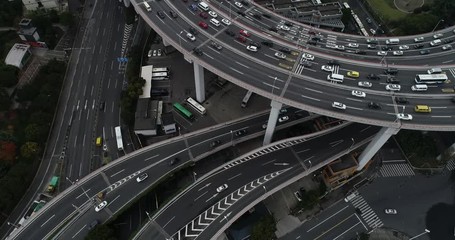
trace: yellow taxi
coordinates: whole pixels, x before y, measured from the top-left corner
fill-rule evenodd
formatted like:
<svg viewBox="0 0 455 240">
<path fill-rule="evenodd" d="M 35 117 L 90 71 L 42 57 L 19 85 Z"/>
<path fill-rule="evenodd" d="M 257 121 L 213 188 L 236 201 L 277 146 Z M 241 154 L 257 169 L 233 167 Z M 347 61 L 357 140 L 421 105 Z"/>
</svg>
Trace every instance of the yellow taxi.
<svg viewBox="0 0 455 240">
<path fill-rule="evenodd" d="M 347 74 L 348 77 L 358 78 L 359 76 L 359 72 L 355 71 L 351 71 L 347 72 Z"/>
</svg>

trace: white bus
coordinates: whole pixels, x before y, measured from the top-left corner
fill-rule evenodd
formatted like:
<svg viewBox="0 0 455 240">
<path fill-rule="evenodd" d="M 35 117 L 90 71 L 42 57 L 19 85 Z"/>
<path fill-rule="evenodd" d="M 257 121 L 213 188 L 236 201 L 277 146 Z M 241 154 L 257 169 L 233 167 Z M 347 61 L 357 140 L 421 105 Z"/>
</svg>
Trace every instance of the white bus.
<svg viewBox="0 0 455 240">
<path fill-rule="evenodd" d="M 448 78 L 446 74 L 417 74 L 415 78 L 415 82 L 418 84 L 437 84 L 442 83 L 448 80 Z"/>
<path fill-rule="evenodd" d="M 152 72 L 152 80 L 168 80 L 169 78 L 169 74 L 166 72 Z"/>
<path fill-rule="evenodd" d="M 117 146 L 119 151 L 122 151 L 123 149 L 123 144 L 121 131 L 121 127 L 120 126 L 116 126 L 118 127 L 115 127 L 115 131 Z"/>
<path fill-rule="evenodd" d="M 241 106 L 243 108 L 245 108 L 246 107 L 251 96 L 253 92 L 251 91 L 247 91 L 247 92 L 242 101 Z"/>
<path fill-rule="evenodd" d="M 152 73 L 165 72 L 169 74 L 170 72 L 170 68 L 168 67 L 162 67 L 158 68 L 152 68 Z"/>
<path fill-rule="evenodd" d="M 206 109 L 199 103 L 195 100 L 190 97 L 189 96 L 186 100 L 186 102 L 198 112 L 203 115 L 206 114 Z"/>
</svg>

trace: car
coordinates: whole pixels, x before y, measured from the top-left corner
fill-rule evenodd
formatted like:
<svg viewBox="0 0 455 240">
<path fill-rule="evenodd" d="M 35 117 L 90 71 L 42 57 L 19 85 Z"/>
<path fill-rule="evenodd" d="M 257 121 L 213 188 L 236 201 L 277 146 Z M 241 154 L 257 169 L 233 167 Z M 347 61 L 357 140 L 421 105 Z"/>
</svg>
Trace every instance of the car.
<svg viewBox="0 0 455 240">
<path fill-rule="evenodd" d="M 245 12 L 243 12 L 239 10 L 238 12 L 237 10 L 237 14 L 242 15 L 240 16 L 246 17 L 246 16 Z"/>
<path fill-rule="evenodd" d="M 331 60 L 326 63 L 331 66 L 338 66 L 339 64 L 340 63 L 336 60 L 332 60 L 334 59 Z"/>
<path fill-rule="evenodd" d="M 158 48 L 157 55 L 159 58 L 162 54 L 162 50 L 160 49 L 159 50 Z"/>
<path fill-rule="evenodd" d="M 239 32 L 240 34 L 246 37 L 250 37 L 251 35 L 248 31 L 241 29 Z"/>
<path fill-rule="evenodd" d="M 262 18 L 262 16 L 258 14 L 254 13 L 253 16 L 255 18 L 258 20 L 261 20 Z"/>
<path fill-rule="evenodd" d="M 309 45 L 313 45 L 316 46 L 317 45 L 317 41 L 313 39 L 312 39 L 307 42 Z"/>
<path fill-rule="evenodd" d="M 281 52 L 275 52 L 274 56 L 275 54 L 275 57 L 282 59 L 286 59 L 287 56 L 283 53 Z"/>
<path fill-rule="evenodd" d="M 369 18 L 366 18 L 367 23 L 371 24 L 372 22 L 373 21 Z"/>
<path fill-rule="evenodd" d="M 242 8 L 243 6 L 243 4 L 239 2 L 235 2 L 235 4 L 234 2 L 235 6 L 239 7 L 237 8 Z"/>
<path fill-rule="evenodd" d="M 279 118 L 278 121 L 278 122 L 282 123 L 280 122 L 284 122 L 289 120 L 289 117 L 287 116 L 283 116 Z"/>
<path fill-rule="evenodd" d="M 186 36 L 190 41 L 195 41 L 196 39 L 196 38 L 193 34 L 189 33 L 187 33 Z"/>
<path fill-rule="evenodd" d="M 359 87 L 370 88 L 372 87 L 372 83 L 367 81 L 362 81 L 358 82 L 358 85 Z"/>
<path fill-rule="evenodd" d="M 397 113 L 397 118 L 401 120 L 404 120 L 409 121 L 413 119 L 412 115 L 403 113 L 399 113 L 398 115 Z"/>
<path fill-rule="evenodd" d="M 269 41 L 262 41 L 261 44 L 262 44 L 269 47 L 273 47 L 274 43 L 273 45 L 273 42 Z"/>
<path fill-rule="evenodd" d="M 400 83 L 400 80 L 393 76 L 388 76 L 386 80 L 386 83 L 391 83 L 396 84 Z"/>
<path fill-rule="evenodd" d="M 335 45 L 335 49 L 337 50 L 344 51 L 345 49 L 346 48 L 342 45 Z"/>
<path fill-rule="evenodd" d="M 291 50 L 288 48 L 281 48 L 278 50 L 286 54 L 291 54 Z"/>
<path fill-rule="evenodd" d="M 433 35 L 434 40 L 435 39 L 439 39 L 439 38 L 443 37 L 443 34 L 441 33 L 440 33 Z"/>
<path fill-rule="evenodd" d="M 220 186 L 215 190 L 219 193 L 227 189 L 228 187 L 228 185 L 226 184 L 224 184 Z"/>
<path fill-rule="evenodd" d="M 455 97 L 452 97 L 451 100 L 452 103 L 455 103 Z"/>
<path fill-rule="evenodd" d="M 415 44 L 416 43 L 423 42 L 424 41 L 424 37 L 417 37 L 415 38 L 414 39 Z"/>
<path fill-rule="evenodd" d="M 153 50 L 153 55 L 152 53 L 153 57 L 155 57 L 157 56 L 157 50 L 155 50 L 157 49 Z"/>
<path fill-rule="evenodd" d="M 289 31 L 290 29 L 288 26 L 284 25 L 279 25 L 278 24 L 277 29 L 285 30 L 283 31 Z"/>
<path fill-rule="evenodd" d="M 194 48 L 193 51 L 196 55 L 201 56 L 203 55 L 203 51 L 198 48 Z"/>
<path fill-rule="evenodd" d="M 312 66 L 312 62 L 305 59 L 301 59 L 300 64 L 304 66 L 304 67 L 311 68 Z"/>
<path fill-rule="evenodd" d="M 310 54 L 306 53 L 303 53 L 302 55 L 302 59 L 310 60 L 314 60 L 314 56 Z"/>
<path fill-rule="evenodd" d="M 200 11 L 199 16 L 205 19 L 206 19 L 210 16 L 205 12 L 201 12 Z"/>
<path fill-rule="evenodd" d="M 408 100 L 404 97 L 395 97 L 395 102 L 400 104 L 404 104 L 408 103 Z"/>
<path fill-rule="evenodd" d="M 419 52 L 421 56 L 422 55 L 426 55 L 430 53 L 430 50 L 429 49 L 425 49 L 423 50 L 422 50 Z"/>
<path fill-rule="evenodd" d="M 367 97 L 366 96 L 366 93 L 358 90 L 352 90 L 351 95 L 352 93 L 352 96 L 363 98 Z"/>
<path fill-rule="evenodd" d="M 107 201 L 102 201 L 102 202 L 98 204 L 95 208 L 95 211 L 98 212 L 100 211 L 107 206 Z"/>
<path fill-rule="evenodd" d="M 377 54 L 379 56 L 386 56 L 387 54 L 387 52 L 385 51 L 378 51 Z"/>
<path fill-rule="evenodd" d="M 375 102 L 369 102 L 368 104 L 368 108 L 376 110 L 380 110 L 381 109 L 381 105 Z"/>
<path fill-rule="evenodd" d="M 393 75 L 398 74 L 398 69 L 396 68 L 388 68 L 384 70 L 384 73 L 387 74 Z"/>
<path fill-rule="evenodd" d="M 194 35 L 197 35 L 198 33 L 198 32 L 194 27 L 190 27 L 189 30 L 190 33 Z"/>
<path fill-rule="evenodd" d="M 356 50 L 355 52 L 356 54 L 365 55 L 367 52 L 363 50 Z"/>
<path fill-rule="evenodd" d="M 401 86 L 397 84 L 387 84 L 385 87 L 386 90 L 391 91 L 399 91 L 401 90 Z"/>
<path fill-rule="evenodd" d="M 244 0 L 239 1 L 245 6 L 248 7 L 249 5 L 248 1 Z"/>
<path fill-rule="evenodd" d="M 329 72 L 332 72 L 334 70 L 334 66 L 330 65 L 322 65 L 321 68 L 321 70 Z"/>
<path fill-rule="evenodd" d="M 214 141 L 209 145 L 213 148 L 218 146 L 222 143 L 221 142 L 220 140 L 216 140 Z"/>
<path fill-rule="evenodd" d="M 159 18 L 164 19 L 165 17 L 165 15 L 163 11 L 159 10 L 158 12 L 157 10 L 157 14 Z"/>
<path fill-rule="evenodd" d="M 248 50 L 252 52 L 257 52 L 258 50 L 259 49 L 255 46 L 253 45 L 249 45 L 245 48 Z"/>
<path fill-rule="evenodd" d="M 409 46 L 407 45 L 401 45 L 400 47 L 399 45 L 399 50 L 408 50 L 409 48 Z"/>
<path fill-rule="evenodd" d="M 415 44 L 414 47 L 415 49 L 419 49 L 424 47 L 424 44 Z"/>
<path fill-rule="evenodd" d="M 235 35 L 236 34 L 232 31 L 228 29 L 224 32 L 228 35 L 234 37 Z"/>
<path fill-rule="evenodd" d="M 246 42 L 246 38 L 242 36 L 240 36 L 240 35 L 235 38 L 240 42 L 245 43 Z"/>
<path fill-rule="evenodd" d="M 443 41 L 445 44 L 454 42 L 454 39 L 446 39 Z"/>
<path fill-rule="evenodd" d="M 215 49 L 219 51 L 220 50 L 222 50 L 222 46 L 219 44 L 213 41 L 212 41 L 210 45 Z"/>
<path fill-rule="evenodd" d="M 359 46 L 359 44 L 357 43 L 350 43 L 346 46 L 354 48 L 358 48 Z"/>
<path fill-rule="evenodd" d="M 367 47 L 369 49 L 377 49 L 377 45 L 373 44 L 368 44 Z"/>
<path fill-rule="evenodd" d="M 190 4 L 189 7 L 189 9 L 193 11 L 194 12 L 198 11 L 198 8 L 196 4 Z"/>
<path fill-rule="evenodd" d="M 257 42 L 250 42 L 250 45 L 255 46 L 256 46 L 258 50 L 261 49 L 261 45 Z"/>
<path fill-rule="evenodd" d="M 346 109 L 346 105 L 342 103 L 338 102 L 333 102 L 332 105 L 333 108 L 335 108 L 339 109 L 344 110 Z"/>
<path fill-rule="evenodd" d="M 370 43 L 374 43 L 374 44 L 378 43 L 378 39 L 376 38 L 369 38 L 365 40 L 367 41 L 365 42 Z"/>
<path fill-rule="evenodd" d="M 137 177 L 136 180 L 138 183 L 143 181 L 148 178 L 148 174 L 147 173 L 143 173 Z"/>
<path fill-rule="evenodd" d="M 452 49 L 452 45 L 450 44 L 446 44 L 448 45 L 444 45 L 440 48 L 444 51 L 451 50 Z"/>
<path fill-rule="evenodd" d="M 168 12 L 170 13 L 171 17 L 175 18 L 179 17 L 178 16 L 175 11 L 170 10 L 172 11 Z"/>
<path fill-rule="evenodd" d="M 393 215 L 397 214 L 397 210 L 395 209 L 385 209 L 384 212 L 385 210 L 385 214 Z"/>
<path fill-rule="evenodd" d="M 266 129 L 267 127 L 267 123 L 265 123 L 262 125 L 262 129 Z"/>
<path fill-rule="evenodd" d="M 264 13 L 263 12 L 262 16 L 270 19 L 271 17 L 271 15 Z"/>
<path fill-rule="evenodd" d="M 209 11 L 208 14 L 213 18 L 217 18 L 218 15 L 217 14 L 215 11 Z"/>
<path fill-rule="evenodd" d="M 403 55 L 403 51 L 393 51 L 393 55 L 396 56 L 402 56 Z"/>
<path fill-rule="evenodd" d="M 375 80 L 379 80 L 381 78 L 376 74 L 371 73 L 367 75 L 367 79 Z"/>
<path fill-rule="evenodd" d="M 359 72 L 355 71 L 348 71 L 347 74 L 347 76 L 355 78 L 358 78 L 359 76 Z"/>
<path fill-rule="evenodd" d="M 172 158 L 169 162 L 169 166 L 172 166 L 179 162 L 181 160 L 178 158 Z"/>
<path fill-rule="evenodd" d="M 297 192 L 294 192 L 294 195 L 300 203 L 302 201 L 302 197 L 300 192 L 299 191 L 295 191 Z"/>
<path fill-rule="evenodd" d="M 89 231 L 93 229 L 99 224 L 99 220 L 95 220 L 93 221 L 89 224 L 87 228 Z"/>
<path fill-rule="evenodd" d="M 221 20 L 222 23 L 228 26 L 231 25 L 231 21 L 228 20 L 224 18 Z"/>
<path fill-rule="evenodd" d="M 151 48 L 148 52 L 147 57 L 151 57 L 152 55 L 153 50 L 152 52 Z"/>
<path fill-rule="evenodd" d="M 370 31 L 374 36 L 376 34 L 376 30 L 375 30 L 371 28 Z"/>
<path fill-rule="evenodd" d="M 201 28 L 206 29 L 208 28 L 207 22 L 206 24 L 204 21 L 200 21 L 198 24 Z"/>
<path fill-rule="evenodd" d="M 247 130 L 245 129 L 240 130 L 235 132 L 235 136 L 239 137 L 240 136 L 246 135 L 247 134 Z"/>
</svg>

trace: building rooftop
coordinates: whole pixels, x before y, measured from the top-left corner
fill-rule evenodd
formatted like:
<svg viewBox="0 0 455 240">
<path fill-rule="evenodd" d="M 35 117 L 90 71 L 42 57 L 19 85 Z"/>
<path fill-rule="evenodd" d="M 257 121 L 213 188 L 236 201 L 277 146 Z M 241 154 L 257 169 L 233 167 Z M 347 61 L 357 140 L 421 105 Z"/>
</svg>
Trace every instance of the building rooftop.
<svg viewBox="0 0 455 240">
<path fill-rule="evenodd" d="M 21 64 L 22 60 L 27 53 L 30 47 L 31 46 L 27 44 L 23 44 L 17 43 L 13 45 L 5 59 L 5 64 L 15 66 L 19 68 L 21 68 Z"/>
<path fill-rule="evenodd" d="M 141 79 L 142 77 L 145 81 L 145 83 L 142 89 L 143 89 L 143 91 L 142 95 L 139 96 L 140 100 L 142 98 L 149 98 L 151 97 L 152 79 L 152 73 L 153 65 L 149 65 L 147 66 L 143 66 L 141 69 Z"/>
<path fill-rule="evenodd" d="M 152 102 L 150 98 L 139 98 L 137 104 L 136 112 L 135 115 L 135 119 L 134 130 L 152 130 L 156 129 L 156 111 L 158 103 L 158 101 L 153 101 Z"/>
</svg>

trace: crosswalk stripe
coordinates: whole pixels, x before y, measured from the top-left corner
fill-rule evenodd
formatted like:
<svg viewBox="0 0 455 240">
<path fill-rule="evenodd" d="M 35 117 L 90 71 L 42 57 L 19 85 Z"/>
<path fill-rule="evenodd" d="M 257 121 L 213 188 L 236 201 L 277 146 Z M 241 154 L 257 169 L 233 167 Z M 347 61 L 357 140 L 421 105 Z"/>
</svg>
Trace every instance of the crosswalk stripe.
<svg viewBox="0 0 455 240">
<path fill-rule="evenodd" d="M 385 164 L 381 167 L 380 172 L 383 177 L 389 177 L 406 176 L 410 176 L 415 175 L 415 173 L 411 167 L 406 163 L 399 163 L 395 164 Z"/>
<path fill-rule="evenodd" d="M 451 160 L 447 162 L 446 166 L 449 171 L 451 171 L 455 169 L 455 160 Z"/>
<path fill-rule="evenodd" d="M 360 215 L 363 220 L 367 223 L 369 227 L 373 228 L 377 228 L 383 226 L 382 222 L 371 207 L 369 205 L 360 195 L 358 195 L 352 199 L 350 201 L 354 207 L 360 209 L 361 213 Z"/>
</svg>

